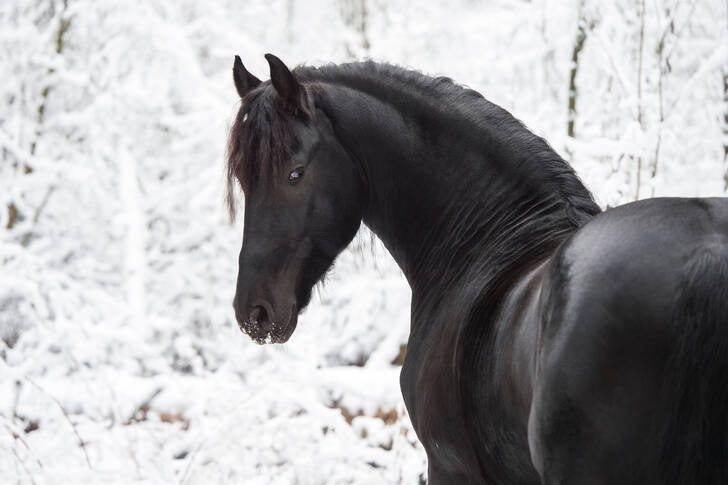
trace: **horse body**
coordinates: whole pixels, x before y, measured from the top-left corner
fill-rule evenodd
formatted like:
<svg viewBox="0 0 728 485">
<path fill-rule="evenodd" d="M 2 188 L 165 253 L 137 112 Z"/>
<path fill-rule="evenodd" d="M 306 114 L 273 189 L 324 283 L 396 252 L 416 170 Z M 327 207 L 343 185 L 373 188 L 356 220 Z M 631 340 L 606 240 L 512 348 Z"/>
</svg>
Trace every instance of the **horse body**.
<svg viewBox="0 0 728 485">
<path fill-rule="evenodd" d="M 546 144 L 505 111 L 445 78 L 433 79 L 397 68 L 370 63 L 289 70 L 270 57 L 272 83 L 261 83 L 236 64 L 235 80 L 244 102 L 231 136 L 230 172 L 246 187 L 246 223 L 235 306 L 242 329 L 261 342 L 269 333 L 275 341 L 286 341 L 295 326 L 295 315 L 307 304 L 311 287 L 351 239 L 361 219 L 377 234 L 396 260 L 412 288 L 412 323 L 400 380 L 411 421 L 427 453 L 429 483 L 543 484 L 547 483 L 688 483 L 707 462 L 706 484 L 726 476 L 725 461 L 712 460 L 701 446 L 711 442 L 718 456 L 726 459 L 726 421 L 717 410 L 728 403 L 724 373 L 728 364 L 726 353 L 728 302 L 728 203 L 724 200 L 660 199 L 635 203 L 602 213 L 568 165 Z M 286 142 L 291 151 L 271 168 L 263 155 Z M 291 169 L 288 186 L 262 176 Z M 689 432 L 696 444 L 680 449 L 679 434 Z M 710 348 L 709 357 L 690 360 L 701 344 Z M 709 387 L 691 388 L 691 380 L 705 374 Z M 683 457 L 665 464 L 667 449 Z M 707 318 L 706 328 L 695 325 L 696 315 Z M 239 172 L 243 157 L 249 165 L 247 175 Z M 289 323 L 274 323 L 280 313 Z M 681 425 L 665 425 L 680 416 Z"/>
<path fill-rule="evenodd" d="M 465 306 L 465 302 L 477 302 L 477 288 L 443 294 L 446 302 L 438 312 L 413 298 L 413 327 L 428 329 L 411 334 L 402 374 L 402 389 L 413 421 L 428 452 L 429 474 L 434 483 L 609 483 L 630 484 L 695 483 L 689 474 L 670 476 L 664 460 L 679 460 L 679 456 L 664 457 L 665 442 L 681 442 L 686 436 L 664 435 L 661 424 L 677 418 L 672 411 L 689 381 L 666 387 L 664 375 L 680 334 L 676 297 L 685 286 L 686 267 L 701 250 L 712 252 L 724 268 L 703 267 L 711 286 L 698 289 L 722 300 L 723 313 L 717 315 L 724 332 L 713 337 L 725 339 L 728 329 L 728 202 L 724 199 L 655 199 L 629 204 L 603 213 L 574 232 L 550 255 L 514 283 L 489 313 Z M 704 483 L 724 483 L 726 477 L 725 458 L 726 420 L 716 415 L 703 417 L 715 424 L 716 445 L 703 460 Z M 467 328 L 466 315 L 473 320 L 470 328 L 492 323 L 483 342 L 477 332 L 458 338 L 453 329 Z M 458 364 L 456 351 L 469 352 L 457 342 L 478 342 L 471 351 L 476 355 L 468 369 Z M 710 384 L 717 386 L 708 390 L 725 406 L 725 374 Z M 728 356 L 724 339 L 718 361 L 710 363 L 728 371 Z M 720 404 L 711 411 L 722 413 Z M 465 312 L 453 309 L 464 304 Z"/>
<path fill-rule="evenodd" d="M 540 334 L 529 428 L 532 459 L 541 473 L 555 483 L 724 483 L 728 478 L 725 457 L 728 428 L 720 408 L 726 405 L 726 376 L 713 373 L 728 371 L 725 337 L 728 333 L 728 201 L 724 199 L 665 199 L 640 201 L 605 212 L 573 234 L 551 258 L 540 305 Z M 705 280 L 697 286 L 692 278 L 696 260 L 706 252 L 715 258 L 697 270 Z M 696 436 L 688 431 L 690 418 L 711 423 Z M 691 308 L 683 296 L 697 293 L 706 296 L 700 308 Z M 690 457 L 689 439 L 711 444 L 712 449 L 704 449 Z M 703 343 L 703 348 L 690 348 L 691 355 L 680 355 L 680 348 L 691 344 L 697 336 Z M 713 358 L 705 368 L 691 368 L 704 351 Z M 691 324 L 697 324 L 698 336 L 686 333 Z M 692 417 L 675 410 L 676 406 L 691 409 Z M 703 378 L 708 387 L 701 389 L 697 383 Z M 713 403 L 701 409 L 704 398 Z M 686 310 L 696 321 L 685 318 Z"/>
</svg>

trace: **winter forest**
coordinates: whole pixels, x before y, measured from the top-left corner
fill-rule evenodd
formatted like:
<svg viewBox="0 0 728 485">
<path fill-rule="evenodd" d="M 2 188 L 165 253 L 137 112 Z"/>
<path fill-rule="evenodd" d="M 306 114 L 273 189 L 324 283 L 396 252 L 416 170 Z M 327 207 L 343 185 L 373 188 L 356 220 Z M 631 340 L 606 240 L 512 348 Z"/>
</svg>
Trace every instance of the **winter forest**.
<svg viewBox="0 0 728 485">
<path fill-rule="evenodd" d="M 728 7 L 723 0 L 441 0 L 414 2 L 399 0 L 211 1 L 6 0 L 0 3 L 0 400 L 0 484 L 86 483 L 417 484 L 426 480 L 426 460 L 403 405 L 397 377 L 409 330 L 409 287 L 384 247 L 363 228 L 300 319 L 297 331 L 286 345 L 258 346 L 238 330 L 232 308 L 243 221 L 229 222 L 224 203 L 224 163 L 227 133 L 240 103 L 230 76 L 235 53 L 260 79 L 268 79 L 267 51 L 276 54 L 290 66 L 372 58 L 455 79 L 510 111 L 568 160 L 604 208 L 654 196 L 725 196 L 728 190 Z"/>
</svg>

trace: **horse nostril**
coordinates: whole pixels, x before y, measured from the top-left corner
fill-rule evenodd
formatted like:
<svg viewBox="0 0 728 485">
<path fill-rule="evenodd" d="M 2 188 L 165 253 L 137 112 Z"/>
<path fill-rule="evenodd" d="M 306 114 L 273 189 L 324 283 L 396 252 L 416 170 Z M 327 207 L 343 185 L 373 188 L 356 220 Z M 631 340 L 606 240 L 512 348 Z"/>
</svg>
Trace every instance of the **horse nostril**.
<svg viewBox="0 0 728 485">
<path fill-rule="evenodd" d="M 255 306 L 250 312 L 249 317 L 249 321 L 252 323 L 257 323 L 260 319 L 261 315 L 265 310 L 260 306 Z"/>
<path fill-rule="evenodd" d="M 271 331 L 271 323 L 269 320 L 267 312 L 264 307 L 260 306 L 256 306 L 250 311 L 249 319 L 252 324 L 256 324 L 260 326 L 262 330 L 267 331 Z"/>
</svg>

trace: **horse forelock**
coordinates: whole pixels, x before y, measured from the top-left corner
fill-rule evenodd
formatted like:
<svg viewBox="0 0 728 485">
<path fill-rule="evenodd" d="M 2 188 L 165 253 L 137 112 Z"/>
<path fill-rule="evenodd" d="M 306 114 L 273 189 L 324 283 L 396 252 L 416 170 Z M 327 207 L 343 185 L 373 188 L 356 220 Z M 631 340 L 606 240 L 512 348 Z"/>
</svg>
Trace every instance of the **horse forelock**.
<svg viewBox="0 0 728 485">
<path fill-rule="evenodd" d="M 265 82 L 261 87 L 248 94 L 243 100 L 230 131 L 227 152 L 226 175 L 226 201 L 231 221 L 235 219 L 237 210 L 236 183 L 238 183 L 247 198 L 251 191 L 263 179 L 269 180 L 281 175 L 284 164 L 290 159 L 295 147 L 296 140 L 289 124 L 289 114 L 274 102 L 274 88 Z"/>
</svg>

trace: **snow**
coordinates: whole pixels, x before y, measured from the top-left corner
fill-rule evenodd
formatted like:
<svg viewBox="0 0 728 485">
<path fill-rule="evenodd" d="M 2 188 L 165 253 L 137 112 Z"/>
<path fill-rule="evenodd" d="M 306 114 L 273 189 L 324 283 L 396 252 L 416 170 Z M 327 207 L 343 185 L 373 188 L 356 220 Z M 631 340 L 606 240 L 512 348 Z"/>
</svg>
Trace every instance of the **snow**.
<svg viewBox="0 0 728 485">
<path fill-rule="evenodd" d="M 426 474 L 426 460 L 402 403 L 395 360 L 408 336 L 410 295 L 405 279 L 380 243 L 364 229 L 340 258 L 286 345 L 258 346 L 239 331 L 231 308 L 243 222 L 228 223 L 224 203 L 223 163 L 227 132 L 239 105 L 230 74 L 234 54 L 259 78 L 267 79 L 266 51 L 276 54 L 291 66 L 371 57 L 452 78 L 475 89 L 515 114 L 568 158 L 603 206 L 625 203 L 638 197 L 726 195 L 724 76 L 728 70 L 726 5 L 721 1 L 647 2 L 642 77 L 638 76 L 639 9 L 634 2 L 583 0 L 435 1 L 417 4 L 400 0 L 147 1 L 128 3 L 88 0 L 11 0 L 0 4 L 0 333 L 0 483 L 80 483 L 417 484 Z M 591 25 L 578 63 L 575 138 L 566 137 L 568 80 L 577 21 Z M 664 36 L 666 57 L 660 62 L 655 48 Z"/>
</svg>

